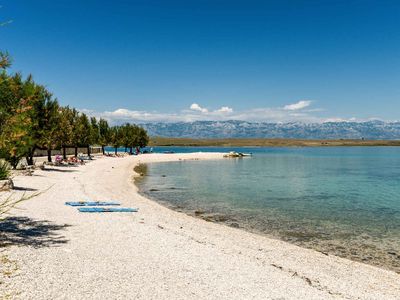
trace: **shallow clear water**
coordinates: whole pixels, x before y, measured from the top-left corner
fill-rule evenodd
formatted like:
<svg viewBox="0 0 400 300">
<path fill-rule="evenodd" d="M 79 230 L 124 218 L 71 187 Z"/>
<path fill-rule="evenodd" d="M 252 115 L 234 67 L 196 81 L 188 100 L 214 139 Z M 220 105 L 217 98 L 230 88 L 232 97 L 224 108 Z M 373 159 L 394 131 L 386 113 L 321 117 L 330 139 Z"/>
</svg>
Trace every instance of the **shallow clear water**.
<svg viewBox="0 0 400 300">
<path fill-rule="evenodd" d="M 400 148 L 388 147 L 340 147 L 336 148 L 239 148 L 243 152 L 250 152 L 254 154 L 252 158 L 234 159 L 227 159 L 215 161 L 191 161 L 151 164 L 147 165 L 147 174 L 138 183 L 141 192 L 154 199 L 172 207 L 206 219 L 280 238 L 303 246 L 373 264 L 400 271 Z M 173 148 L 167 149 L 177 152 L 210 151 L 226 152 L 232 148 Z"/>
</svg>

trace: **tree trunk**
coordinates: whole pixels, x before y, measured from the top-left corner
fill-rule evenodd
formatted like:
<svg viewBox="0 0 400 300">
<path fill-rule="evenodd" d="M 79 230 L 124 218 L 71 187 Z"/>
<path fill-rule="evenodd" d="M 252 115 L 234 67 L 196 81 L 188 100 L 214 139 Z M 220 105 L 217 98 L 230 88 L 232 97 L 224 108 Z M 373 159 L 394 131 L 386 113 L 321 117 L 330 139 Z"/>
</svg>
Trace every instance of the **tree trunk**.
<svg viewBox="0 0 400 300">
<path fill-rule="evenodd" d="M 78 155 L 78 147 L 75 147 L 75 153 L 74 154 L 76 158 Z"/>
<path fill-rule="evenodd" d="M 34 165 L 33 164 L 33 157 L 31 156 L 29 156 L 25 159 L 27 159 L 27 164 L 30 166 Z"/>
<path fill-rule="evenodd" d="M 13 156 L 11 158 L 11 164 L 13 169 L 16 170 L 17 166 L 18 166 L 19 160 L 17 157 Z"/>
<path fill-rule="evenodd" d="M 29 148 L 28 154 L 26 160 L 27 158 L 27 164 L 31 166 L 34 164 L 33 157 L 35 149 L 35 147 L 30 149 Z"/>
<path fill-rule="evenodd" d="M 90 144 L 89 146 L 88 144 L 87 149 L 88 158 L 91 159 Z"/>
<path fill-rule="evenodd" d="M 66 148 L 67 147 L 63 146 L 63 159 L 67 160 L 65 159 L 67 159 L 66 152 Z"/>
<path fill-rule="evenodd" d="M 105 148 L 102 144 L 101 148 L 102 146 L 102 152 L 104 156 L 105 154 Z"/>
<path fill-rule="evenodd" d="M 18 165 L 18 161 L 19 162 L 17 158 L 14 156 L 11 158 L 11 165 L 14 171 L 15 170 L 16 170 Z"/>
<path fill-rule="evenodd" d="M 117 155 L 117 147 L 115 147 L 115 155 Z"/>
<path fill-rule="evenodd" d="M 47 154 L 48 162 L 52 162 L 52 158 L 51 154 L 52 150 L 51 149 L 47 149 Z"/>
</svg>

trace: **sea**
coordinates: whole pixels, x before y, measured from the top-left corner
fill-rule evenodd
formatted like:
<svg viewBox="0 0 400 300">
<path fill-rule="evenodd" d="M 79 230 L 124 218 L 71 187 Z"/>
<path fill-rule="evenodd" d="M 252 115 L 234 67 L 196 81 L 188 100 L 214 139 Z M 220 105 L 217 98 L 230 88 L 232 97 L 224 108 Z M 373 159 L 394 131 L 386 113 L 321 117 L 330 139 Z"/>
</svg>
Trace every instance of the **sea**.
<svg viewBox="0 0 400 300">
<path fill-rule="evenodd" d="M 247 148 L 203 147 L 157 147 L 152 150 L 158 152 L 172 151 L 178 153 L 201 152 L 223 152 L 236 151 L 254 154 L 251 157 L 204 161 L 185 161 L 162 163 L 152 163 L 141 166 L 146 175 L 136 182 L 142 194 L 168 207 L 211 222 L 215 222 L 285 241 L 304 247 L 314 249 L 328 255 L 335 255 L 392 270 L 400 273 L 400 147 L 351 147 Z"/>
</svg>

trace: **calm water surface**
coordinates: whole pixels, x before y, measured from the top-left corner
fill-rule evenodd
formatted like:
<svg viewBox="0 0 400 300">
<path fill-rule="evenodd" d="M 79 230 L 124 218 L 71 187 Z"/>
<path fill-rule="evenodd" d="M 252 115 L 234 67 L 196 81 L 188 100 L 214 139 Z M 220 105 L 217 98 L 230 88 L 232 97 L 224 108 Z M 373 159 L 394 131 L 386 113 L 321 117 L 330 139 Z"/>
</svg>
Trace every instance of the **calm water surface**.
<svg viewBox="0 0 400 300">
<path fill-rule="evenodd" d="M 171 207 L 210 220 L 279 238 L 303 246 L 391 269 L 400 272 L 400 148 L 390 147 L 340 147 L 336 148 L 241 148 L 236 150 L 254 153 L 253 158 L 227 159 L 215 161 L 184 161 L 180 162 L 148 164 L 146 174 L 138 183 L 141 192 L 153 199 Z M 160 152 L 167 150 L 178 152 L 212 151 L 227 152 L 233 148 L 170 148 L 153 149 Z"/>
</svg>

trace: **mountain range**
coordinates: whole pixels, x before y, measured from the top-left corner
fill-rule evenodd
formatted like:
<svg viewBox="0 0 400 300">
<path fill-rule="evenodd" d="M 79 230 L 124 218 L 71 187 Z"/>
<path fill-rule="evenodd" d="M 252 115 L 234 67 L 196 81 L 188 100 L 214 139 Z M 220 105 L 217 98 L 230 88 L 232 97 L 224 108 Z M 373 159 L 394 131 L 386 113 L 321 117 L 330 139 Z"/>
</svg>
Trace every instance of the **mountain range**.
<svg viewBox="0 0 400 300">
<path fill-rule="evenodd" d="M 284 123 L 273 123 L 238 121 L 233 120 L 231 121 L 204 121 L 188 122 L 166 123 L 149 123 L 141 124 L 148 132 L 150 136 L 170 137 L 201 138 L 285 138 L 308 139 L 352 139 L 395 140 L 400 139 L 400 122 L 385 122 L 376 120 L 364 122 L 336 122 L 314 123 L 302 123 L 298 122 Z"/>
</svg>

